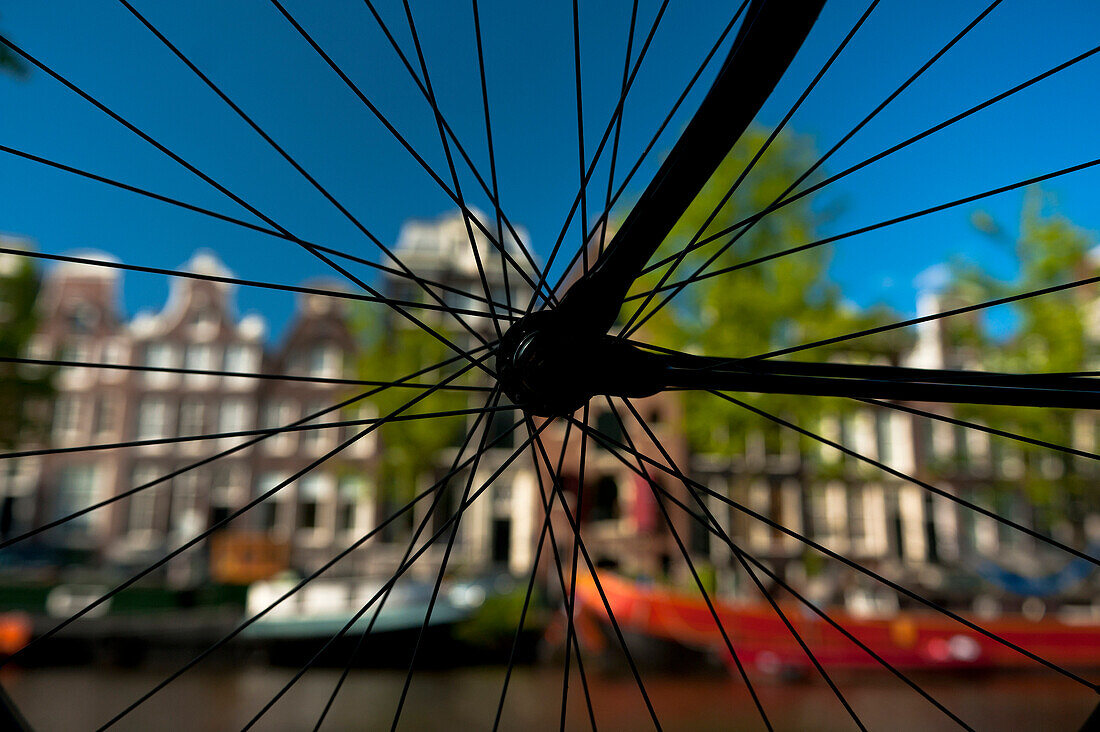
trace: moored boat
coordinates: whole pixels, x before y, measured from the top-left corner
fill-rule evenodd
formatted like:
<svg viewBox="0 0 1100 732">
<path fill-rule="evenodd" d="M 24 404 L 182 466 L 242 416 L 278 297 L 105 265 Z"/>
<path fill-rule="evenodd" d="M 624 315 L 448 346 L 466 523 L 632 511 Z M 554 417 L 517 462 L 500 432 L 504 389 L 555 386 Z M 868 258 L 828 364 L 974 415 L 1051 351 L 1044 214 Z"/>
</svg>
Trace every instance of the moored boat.
<svg viewBox="0 0 1100 732">
<path fill-rule="evenodd" d="M 834 621 L 898 669 L 985 669 L 1034 668 L 1037 661 L 1013 648 L 932 609 L 863 614 L 839 607 L 821 608 Z M 677 644 L 691 649 L 714 651 L 733 663 L 717 625 L 702 596 L 651 584 L 636 583 L 610 573 L 600 573 L 600 581 L 613 615 L 623 631 Z M 1016 613 L 980 619 L 959 613 L 986 632 L 1062 667 L 1100 667 L 1100 614 L 1086 610 L 1077 613 L 1068 608 L 1033 620 Z M 767 671 L 803 670 L 812 664 L 780 617 L 767 603 L 731 602 L 714 597 L 714 609 L 742 663 Z M 881 668 L 880 663 L 803 604 L 782 601 L 780 608 L 820 662 L 828 667 Z M 607 612 L 594 584 L 577 579 L 577 613 L 588 622 L 608 623 Z"/>
</svg>

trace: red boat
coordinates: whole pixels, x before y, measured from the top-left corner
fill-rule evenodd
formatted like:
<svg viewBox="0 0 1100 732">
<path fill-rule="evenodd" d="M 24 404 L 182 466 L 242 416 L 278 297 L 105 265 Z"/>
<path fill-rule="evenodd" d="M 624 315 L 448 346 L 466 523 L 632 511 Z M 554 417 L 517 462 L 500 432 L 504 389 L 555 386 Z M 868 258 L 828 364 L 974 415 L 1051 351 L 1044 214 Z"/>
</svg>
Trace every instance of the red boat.
<svg viewBox="0 0 1100 732">
<path fill-rule="evenodd" d="M 893 666 L 905 669 L 985 669 L 1038 668 L 1037 661 L 936 611 L 903 611 L 885 615 L 857 615 L 838 608 L 826 608 L 828 616 Z M 612 611 L 622 630 L 696 649 L 718 651 L 732 664 L 724 641 L 702 597 L 657 586 L 631 582 L 608 572 L 599 576 Z M 1017 614 L 988 619 L 966 618 L 994 635 L 1062 667 L 1100 667 L 1100 620 L 1092 613 L 1078 617 L 1049 613 L 1040 620 L 1029 620 Z M 811 662 L 770 605 L 727 602 L 715 598 L 714 607 L 742 663 L 767 671 L 796 671 L 811 667 Z M 821 663 L 829 667 L 880 667 L 878 661 L 801 603 L 780 602 L 781 609 Z M 578 638 L 593 644 L 593 623 L 608 625 L 606 610 L 593 582 L 577 580 Z"/>
</svg>

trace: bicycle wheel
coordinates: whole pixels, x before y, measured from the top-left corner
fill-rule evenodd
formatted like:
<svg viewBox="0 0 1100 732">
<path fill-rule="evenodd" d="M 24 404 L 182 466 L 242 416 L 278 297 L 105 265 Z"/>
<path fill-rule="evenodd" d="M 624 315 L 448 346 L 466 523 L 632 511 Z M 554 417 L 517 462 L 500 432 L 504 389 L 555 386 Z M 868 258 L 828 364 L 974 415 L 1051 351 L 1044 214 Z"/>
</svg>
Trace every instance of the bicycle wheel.
<svg viewBox="0 0 1100 732">
<path fill-rule="evenodd" d="M 184 9 L 73 6 L 62 26 L 41 9 L 9 12 L 8 57 L 34 74 L 27 103 L 39 112 L 64 101 L 95 116 L 7 122 L 1 148 L 29 191 L 79 203 L 84 219 L 59 228 L 28 203 L 15 225 L 57 233 L 96 223 L 158 237 L 163 253 L 132 245 L 133 260 L 0 246 L 6 260 L 58 263 L 43 293 L 38 333 L 1 361 L 27 385 L 58 368 L 51 444 L 28 434 L 8 453 L 0 546 L 18 564 L 48 549 L 101 568 L 94 582 L 70 581 L 49 596 L 56 617 L 3 664 L 41 663 L 67 636 L 124 661 L 146 647 L 117 613 L 155 585 L 187 587 L 174 601 L 202 602 L 206 576 L 244 583 L 292 563 L 298 579 L 254 584 L 244 618 L 181 629 L 150 623 L 168 646 L 192 651 L 155 679 L 120 674 L 72 710 L 32 686 L 34 670 L 13 679 L 8 724 L 139 728 L 501 725 L 867 727 L 1027 725 L 1020 685 L 989 686 L 990 700 L 975 705 L 958 670 L 1039 668 L 1057 702 L 1036 712 L 1058 724 L 1084 723 L 1098 687 L 1086 674 L 1100 659 L 1095 613 L 1064 621 L 1037 598 L 1052 585 L 1091 601 L 1095 500 L 1086 491 L 1096 447 L 1083 441 L 1100 400 L 1085 344 L 1057 369 L 1002 340 L 993 352 L 976 352 L 971 331 L 949 325 L 1002 306 L 1052 302 L 1032 330 L 1087 343 L 1084 293 L 1100 280 L 1064 257 L 1016 289 L 994 288 L 972 271 L 942 304 L 911 318 L 854 318 L 834 292 L 789 293 L 798 263 L 850 244 L 866 262 L 850 272 L 900 273 L 930 259 L 907 245 L 888 270 L 889 247 L 870 237 L 1053 181 L 1087 194 L 1099 163 L 1086 130 L 1097 17 L 1079 8 L 1039 16 L 1005 2 L 935 9 L 766 0 L 677 9 L 664 2 L 534 8 L 464 6 L 317 8 L 305 3 Z M 436 628 L 467 616 L 492 586 L 456 579 L 495 568 L 519 577 L 492 692 L 482 677 L 417 685 L 432 645 L 452 642 Z M 233 678 L 243 703 L 204 704 L 228 685 L 191 670 L 288 632 L 314 607 L 330 613 L 325 638 L 268 645 L 304 651 L 290 675 Z M 683 643 L 727 661 L 739 685 L 717 703 L 709 680 L 648 683 L 637 636 Z M 824 237 L 789 224 L 822 215 L 811 203 L 844 181 L 888 213 Z M 174 282 L 164 311 L 125 323 L 110 306 L 118 274 Z M 543 604 L 561 651 L 551 686 L 513 675 Z M 283 346 L 269 347 L 261 320 L 233 316 L 226 295 L 234 287 L 265 294 L 254 302 L 278 320 L 288 320 L 287 292 L 300 298 Z M 1018 590 L 995 597 L 1033 620 L 1001 617 L 947 581 L 958 568 Z M 812 675 L 813 719 L 790 712 L 790 690 L 765 680 L 777 672 Z M 995 131 L 997 113 L 1049 124 L 1048 144 L 1027 145 Z M 908 697 L 880 705 L 849 669 L 881 669 Z M 173 269 L 200 234 L 249 275 L 238 278 L 206 254 Z M 789 128 L 803 118 L 831 147 L 802 161 Z M 1058 572 L 1029 578 L 987 561 L 1012 550 Z M 1034 237 L 1081 252 L 1086 238 L 1045 218 Z M 1065 491 L 1065 511 L 1036 509 L 1034 474 Z M 352 668 L 383 656 L 401 660 L 399 672 L 361 681 Z M 604 644 L 625 661 L 626 681 L 592 672 Z M 1022 53 L 1022 29 L 1065 40 Z M 457 215 L 395 227 L 428 207 Z M 347 280 L 286 285 L 290 271 Z M 654 591 L 635 579 L 661 576 L 682 591 Z M 391 628 L 409 610 L 418 613 L 400 643 Z M 751 614 L 716 590 L 759 598 Z M 819 592 L 827 578 L 847 609 L 829 606 Z M 354 374 L 341 360 L 359 348 L 366 364 Z M 521 220 L 547 239 L 537 255 Z M 144 146 L 126 159 L 119 134 Z M 537 705 L 510 702 L 518 685 Z M 882 597 L 903 611 L 880 618 Z M 921 328 L 915 343 L 890 339 Z M 955 464 L 941 466 L 946 438 Z"/>
</svg>

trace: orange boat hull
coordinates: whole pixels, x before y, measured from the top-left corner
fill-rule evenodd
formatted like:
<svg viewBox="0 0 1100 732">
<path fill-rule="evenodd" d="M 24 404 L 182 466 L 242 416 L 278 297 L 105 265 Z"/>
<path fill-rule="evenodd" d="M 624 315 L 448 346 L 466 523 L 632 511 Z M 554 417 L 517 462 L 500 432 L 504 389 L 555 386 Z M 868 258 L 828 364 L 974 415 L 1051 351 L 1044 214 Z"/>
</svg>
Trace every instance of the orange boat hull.
<svg viewBox="0 0 1100 732">
<path fill-rule="evenodd" d="M 836 608 L 828 608 L 827 615 L 896 668 L 954 669 L 1037 668 L 1037 661 L 946 616 L 932 611 L 906 611 L 887 617 L 857 617 Z M 703 598 L 659 587 L 636 584 L 610 574 L 599 575 L 613 614 L 623 630 L 699 649 L 711 649 L 729 656 L 725 643 Z M 767 604 L 737 604 L 715 600 L 715 610 L 741 661 L 764 670 L 801 669 L 812 664 L 774 610 Z M 1100 622 L 1067 623 L 1053 617 L 1034 622 L 1019 616 L 1005 616 L 990 620 L 969 619 L 978 626 L 1042 658 L 1063 667 L 1100 667 Z M 788 619 L 822 664 L 833 667 L 880 667 L 878 662 L 819 616 L 800 604 L 780 603 Z M 606 610 L 593 582 L 577 582 L 577 612 L 607 623 Z"/>
</svg>

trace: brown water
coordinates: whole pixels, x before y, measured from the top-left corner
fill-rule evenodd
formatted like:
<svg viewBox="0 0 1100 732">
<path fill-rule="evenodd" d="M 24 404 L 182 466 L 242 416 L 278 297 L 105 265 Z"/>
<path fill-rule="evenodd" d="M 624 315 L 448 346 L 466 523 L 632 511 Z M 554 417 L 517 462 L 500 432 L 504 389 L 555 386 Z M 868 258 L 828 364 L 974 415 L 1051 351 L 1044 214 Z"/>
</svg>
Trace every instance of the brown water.
<svg viewBox="0 0 1100 732">
<path fill-rule="evenodd" d="M 976 677 L 913 676 L 927 691 L 975 728 L 993 730 L 1077 730 L 1098 698 L 1083 687 L 1039 674 Z M 292 670 L 249 667 L 236 671 L 193 671 L 176 681 L 116 727 L 121 730 L 203 731 L 240 729 L 292 675 Z M 164 676 L 148 670 L 54 668 L 4 675 L 4 685 L 37 730 L 92 730 L 151 687 Z M 401 720 L 401 729 L 485 730 L 491 726 L 503 676 L 503 668 L 417 672 Z M 685 677 L 648 673 L 643 677 L 661 724 L 668 730 L 764 729 L 745 688 L 721 676 Z M 838 676 L 834 678 L 869 730 L 954 730 L 953 722 L 894 677 L 876 675 Z M 757 690 L 776 730 L 850 730 L 856 726 L 821 680 L 793 683 L 761 679 Z M 404 678 L 403 671 L 353 671 L 326 722 L 325 730 L 388 729 Z M 502 730 L 558 729 L 562 671 L 531 667 L 516 669 L 508 695 Z M 311 671 L 263 717 L 256 730 L 310 730 L 340 672 L 326 669 Z M 590 673 L 597 725 L 603 731 L 653 728 L 633 678 Z M 579 679 L 570 686 L 569 729 L 589 728 Z"/>
</svg>

